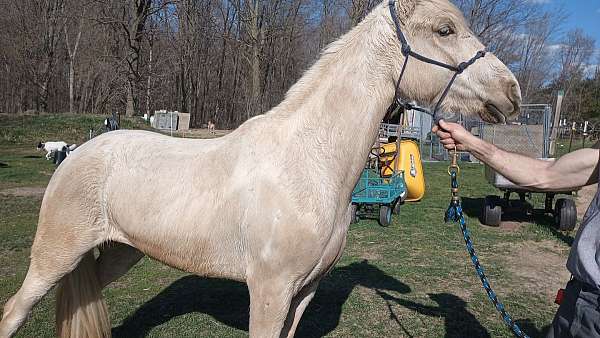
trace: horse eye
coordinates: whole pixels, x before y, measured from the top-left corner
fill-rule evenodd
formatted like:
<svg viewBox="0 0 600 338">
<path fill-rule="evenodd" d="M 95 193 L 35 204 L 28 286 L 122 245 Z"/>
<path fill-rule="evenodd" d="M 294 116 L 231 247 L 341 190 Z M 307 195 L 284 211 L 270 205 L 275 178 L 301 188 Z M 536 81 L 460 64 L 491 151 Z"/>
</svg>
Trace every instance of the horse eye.
<svg viewBox="0 0 600 338">
<path fill-rule="evenodd" d="M 443 26 L 438 30 L 438 34 L 443 37 L 449 36 L 450 35 L 454 33 L 453 29 L 451 27 L 447 26 Z"/>
</svg>

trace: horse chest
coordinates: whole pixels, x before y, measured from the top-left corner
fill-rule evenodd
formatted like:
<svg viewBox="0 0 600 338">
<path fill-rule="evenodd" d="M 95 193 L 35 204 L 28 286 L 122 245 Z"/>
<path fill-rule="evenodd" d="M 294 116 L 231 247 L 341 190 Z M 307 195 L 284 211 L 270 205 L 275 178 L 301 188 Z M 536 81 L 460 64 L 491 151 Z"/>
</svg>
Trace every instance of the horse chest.
<svg viewBox="0 0 600 338">
<path fill-rule="evenodd" d="M 349 212 L 341 212 L 342 216 L 337 219 L 333 224 L 331 235 L 325 246 L 320 262 L 318 271 L 325 274 L 332 270 L 333 268 L 341 258 L 346 242 L 347 234 L 350 222 Z"/>
</svg>

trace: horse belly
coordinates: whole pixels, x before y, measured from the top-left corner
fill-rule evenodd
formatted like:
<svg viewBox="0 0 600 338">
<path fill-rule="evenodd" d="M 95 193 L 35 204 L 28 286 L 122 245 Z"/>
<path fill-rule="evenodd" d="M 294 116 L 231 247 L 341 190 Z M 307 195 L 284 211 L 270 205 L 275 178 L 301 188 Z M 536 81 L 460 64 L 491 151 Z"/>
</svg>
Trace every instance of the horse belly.
<svg viewBox="0 0 600 338">
<path fill-rule="evenodd" d="M 246 281 L 246 266 L 242 262 L 245 260 L 236 251 L 235 247 L 222 243 L 218 246 L 214 245 L 210 240 L 194 240 L 193 243 L 182 243 L 181 238 L 173 238 L 174 242 L 161 241 L 145 238 L 136 238 L 130 242 L 135 247 L 147 255 L 169 266 L 201 276 L 231 279 L 239 281 Z"/>
<path fill-rule="evenodd" d="M 209 193 L 193 198 L 185 198 L 187 192 L 175 186 L 168 191 L 158 192 L 143 188 L 142 184 L 139 189 L 130 192 L 121 190 L 111 199 L 110 210 L 110 222 L 130 244 L 149 256 L 175 268 L 203 276 L 244 280 L 246 271 L 244 241 L 239 228 L 239 223 L 230 207 L 216 203 L 217 198 Z"/>
</svg>

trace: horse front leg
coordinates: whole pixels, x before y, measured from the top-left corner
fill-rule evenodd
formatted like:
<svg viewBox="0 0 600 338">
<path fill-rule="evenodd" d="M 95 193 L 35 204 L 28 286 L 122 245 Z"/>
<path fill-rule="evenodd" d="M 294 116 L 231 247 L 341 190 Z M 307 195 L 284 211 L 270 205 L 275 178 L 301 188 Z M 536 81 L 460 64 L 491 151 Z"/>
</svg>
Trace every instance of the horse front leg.
<svg viewBox="0 0 600 338">
<path fill-rule="evenodd" d="M 277 338 L 282 336 L 282 332 L 290 307 L 291 302 L 294 296 L 292 286 L 286 281 L 269 279 L 261 280 L 249 280 L 248 285 L 250 296 L 250 313 L 249 334 L 251 338 Z"/>
<path fill-rule="evenodd" d="M 313 298 L 315 294 L 320 280 L 317 280 L 304 287 L 292 300 L 290 308 L 281 336 L 284 337 L 290 338 L 294 337 L 296 331 L 299 323 L 304 312 Z"/>
</svg>

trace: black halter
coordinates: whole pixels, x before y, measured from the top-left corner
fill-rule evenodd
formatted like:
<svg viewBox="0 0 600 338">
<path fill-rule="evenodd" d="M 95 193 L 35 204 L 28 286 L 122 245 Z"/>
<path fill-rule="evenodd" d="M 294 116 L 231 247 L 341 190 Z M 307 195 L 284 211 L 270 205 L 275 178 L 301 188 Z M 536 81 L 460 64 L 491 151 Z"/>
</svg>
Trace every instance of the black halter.
<svg viewBox="0 0 600 338">
<path fill-rule="evenodd" d="M 399 109 L 416 110 L 429 114 L 437 122 L 436 115 L 443 101 L 446 97 L 456 78 L 460 74 L 479 59 L 487 55 L 485 50 L 478 51 L 474 57 L 467 61 L 461 63 L 457 66 L 450 65 L 427 57 L 413 51 L 407 41 L 401 29 L 400 24 L 395 8 L 395 4 L 396 0 L 389 0 L 389 8 L 395 27 L 397 36 L 401 44 L 401 51 L 405 58 L 395 89 L 395 93 L 393 101 L 388 109 L 384 120 L 395 114 Z M 445 89 L 435 106 L 433 111 L 412 104 L 400 98 L 400 84 L 407 66 L 410 56 L 420 61 L 447 69 L 455 73 L 454 74 Z"/>
</svg>

